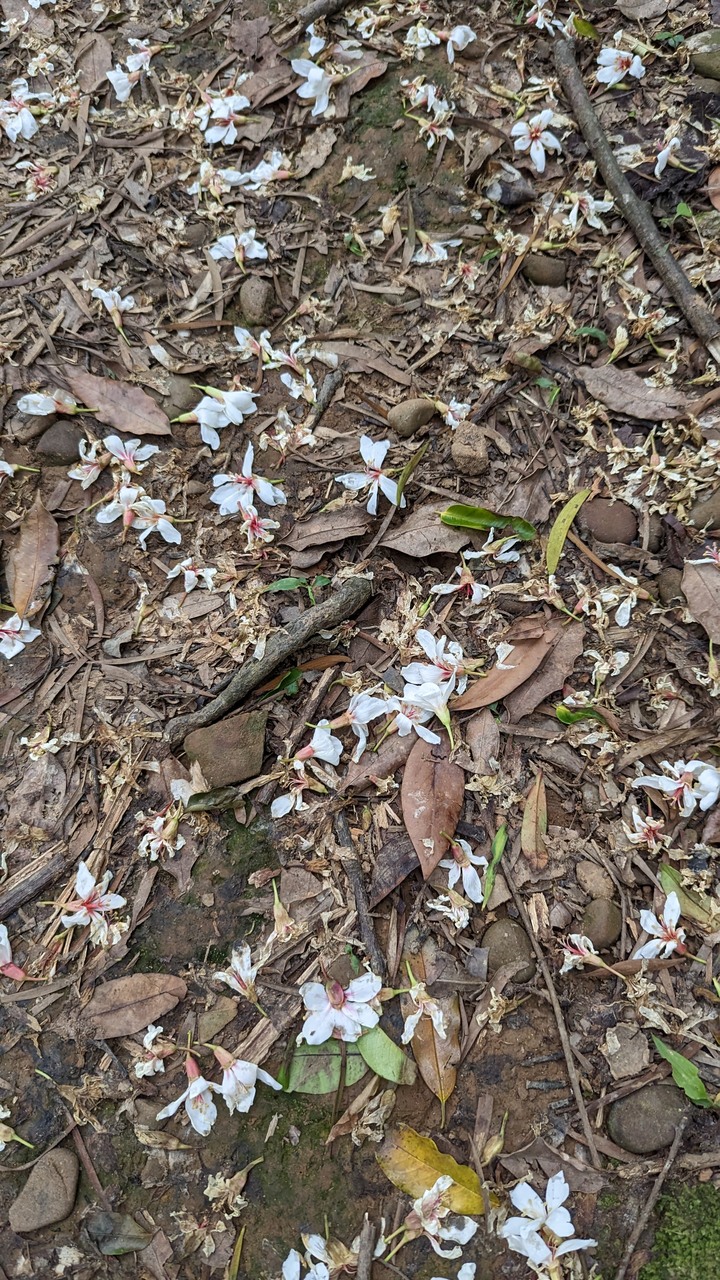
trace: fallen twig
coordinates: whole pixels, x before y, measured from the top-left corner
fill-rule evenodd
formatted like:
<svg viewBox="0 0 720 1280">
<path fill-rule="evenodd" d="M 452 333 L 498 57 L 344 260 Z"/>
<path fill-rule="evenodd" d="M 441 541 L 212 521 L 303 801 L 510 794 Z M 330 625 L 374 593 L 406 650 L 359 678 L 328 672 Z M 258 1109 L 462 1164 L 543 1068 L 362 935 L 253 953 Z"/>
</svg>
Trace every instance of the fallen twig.
<svg viewBox="0 0 720 1280">
<path fill-rule="evenodd" d="M 615 1280 L 624 1280 L 631 1262 L 637 1244 L 648 1222 L 659 1196 L 666 1178 L 676 1158 L 689 1116 L 682 1119 L 677 1127 L 672 1145 L 645 1204 L 629 1237 L 623 1257 L 616 1273 Z"/>
<path fill-rule="evenodd" d="M 335 817 L 335 831 L 341 850 L 341 859 L 353 891 L 361 939 L 373 971 L 385 980 L 387 968 L 385 958 L 378 943 L 373 920 L 370 911 L 366 887 L 361 866 L 345 813 L 341 810 Z"/>
<path fill-rule="evenodd" d="M 672 256 L 666 243 L 661 236 L 648 205 L 635 194 L 618 164 L 611 146 L 599 122 L 579 69 L 572 44 L 563 38 L 553 42 L 555 64 L 563 91 L 571 106 L 578 125 L 605 182 L 618 204 L 618 211 L 630 227 L 689 324 L 715 359 L 720 359 L 720 326 L 701 297 L 691 284 L 682 268 Z"/>
<path fill-rule="evenodd" d="M 346 580 L 324 601 L 313 606 L 287 627 L 273 634 L 269 640 L 262 658 L 244 663 L 225 689 L 197 711 L 176 718 L 167 726 L 166 737 L 175 748 L 190 731 L 213 723 L 232 710 L 251 692 L 267 679 L 284 660 L 304 646 L 316 633 L 345 621 L 366 604 L 373 592 L 370 579 L 354 577 Z"/>
<path fill-rule="evenodd" d="M 372 1280 L 372 1270 L 373 1258 L 376 1241 L 376 1229 L 366 1213 L 360 1235 L 356 1275 L 356 1280 Z"/>
<path fill-rule="evenodd" d="M 570 1043 L 553 981 L 541 947 L 535 935 L 524 904 L 510 876 L 506 875 L 507 884 L 536 956 L 553 1010 L 566 1062 L 568 1075 L 575 1099 L 594 1169 L 602 1168 L 581 1088 Z"/>
</svg>

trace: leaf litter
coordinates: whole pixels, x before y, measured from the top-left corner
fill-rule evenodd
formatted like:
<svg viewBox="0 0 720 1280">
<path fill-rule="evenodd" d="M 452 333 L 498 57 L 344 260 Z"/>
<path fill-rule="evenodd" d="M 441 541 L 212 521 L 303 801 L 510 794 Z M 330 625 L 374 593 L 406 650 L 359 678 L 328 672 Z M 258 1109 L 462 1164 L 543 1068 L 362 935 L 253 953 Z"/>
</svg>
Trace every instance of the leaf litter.
<svg viewBox="0 0 720 1280">
<path fill-rule="evenodd" d="M 413 3 L 266 12 L 256 5 L 86 14 L 71 0 L 6 6 L 2 169 L 10 199 L 3 234 L 3 402 L 0 687 L 3 783 L 0 937 L 2 1207 L 10 1212 L 28 1178 L 55 1178 L 52 1152 L 85 1169 L 81 1191 L 57 1215 L 2 1234 L 7 1272 L 43 1275 L 48 1263 L 110 1275 L 96 1254 L 136 1254 L 153 1277 L 224 1276 L 439 1274 L 575 1275 L 579 1248 L 604 1273 L 642 1261 L 612 1252 L 628 1228 L 615 1203 L 641 1215 L 653 1176 L 717 1179 L 711 1124 L 720 1086 L 717 1020 L 720 598 L 717 325 L 704 304 L 717 282 L 717 149 L 697 12 L 644 0 L 585 18 L 560 3 L 436 13 Z M 641 228 L 612 190 L 600 136 L 653 216 Z M 598 125 L 560 67 L 576 63 Z M 629 1068 L 607 1047 L 633 1043 Z"/>
</svg>

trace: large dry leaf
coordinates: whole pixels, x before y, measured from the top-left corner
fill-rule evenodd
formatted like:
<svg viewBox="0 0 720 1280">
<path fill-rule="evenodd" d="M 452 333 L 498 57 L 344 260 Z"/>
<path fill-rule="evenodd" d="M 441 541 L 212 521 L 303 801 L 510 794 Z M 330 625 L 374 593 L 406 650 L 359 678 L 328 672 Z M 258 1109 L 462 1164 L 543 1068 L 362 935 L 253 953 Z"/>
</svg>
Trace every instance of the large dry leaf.
<svg viewBox="0 0 720 1280">
<path fill-rule="evenodd" d="M 372 518 L 361 504 L 352 504 L 337 510 L 321 512 L 303 521 L 297 522 L 283 542 L 297 552 L 320 546 L 324 548 L 327 544 L 340 542 L 349 537 L 361 537 L 372 522 Z"/>
<path fill-rule="evenodd" d="M 102 378 L 65 364 L 63 368 L 64 377 L 73 394 L 86 406 L 92 410 L 96 419 L 102 423 L 133 435 L 170 435 L 171 431 L 168 417 L 149 395 L 136 385 L 109 378 Z"/>
<path fill-rule="evenodd" d="M 59 549 L 59 529 L 54 517 L 46 510 L 39 496 L 22 523 L 18 544 L 7 556 L 6 575 L 9 595 L 16 613 L 22 618 L 31 618 L 41 610 L 48 597 Z"/>
<path fill-rule="evenodd" d="M 532 869 L 537 872 L 543 871 L 548 865 L 548 852 L 545 837 L 547 833 L 548 821 L 546 793 L 542 772 L 539 772 L 528 794 L 523 814 L 521 833 L 521 848 Z"/>
<path fill-rule="evenodd" d="M 78 82 L 83 93 L 94 93 L 106 79 L 108 70 L 112 68 L 113 62 L 112 45 L 101 32 L 89 32 L 78 44 L 75 54 L 75 64 Z"/>
<path fill-rule="evenodd" d="M 306 177 L 310 172 L 321 167 L 329 157 L 338 136 L 338 131 L 326 126 L 312 131 L 306 140 L 293 162 L 293 175 L 295 179 Z"/>
<path fill-rule="evenodd" d="M 491 771 L 490 759 L 498 759 L 500 748 L 500 731 L 496 720 L 489 708 L 484 708 L 470 718 L 464 728 L 464 736 L 471 753 L 476 770 L 480 775 L 488 775 Z"/>
<path fill-rule="evenodd" d="M 419 859 L 424 878 L 428 878 L 449 847 L 449 837 L 453 836 L 462 808 L 464 797 L 464 774 L 460 766 L 450 761 L 450 745 L 447 733 L 442 731 L 440 744 L 428 743 L 418 737 L 409 756 L 401 784 L 401 805 L 405 825 Z"/>
<path fill-rule="evenodd" d="M 416 510 L 393 532 L 389 534 L 380 544 L 384 548 L 400 552 L 415 558 L 422 559 L 430 555 L 442 553 L 457 553 L 470 541 L 470 534 L 469 530 L 454 529 L 441 523 L 440 514 L 447 508 L 447 503 L 431 503 Z"/>
<path fill-rule="evenodd" d="M 585 633 L 583 625 L 579 623 L 563 624 L 558 620 L 551 625 L 556 627 L 557 638 L 538 670 L 528 680 L 505 699 L 505 705 L 510 723 L 515 723 L 533 711 L 550 695 L 560 690 L 573 670 L 575 663 L 583 652 Z"/>
<path fill-rule="evenodd" d="M 382 846 L 377 856 L 373 870 L 369 894 L 371 908 L 373 908 L 404 881 L 411 873 L 419 868 L 419 861 L 411 840 L 407 836 L 399 835 L 390 838 Z"/>
<path fill-rule="evenodd" d="M 424 1082 L 441 1103 L 443 1127 L 445 1119 L 445 1105 L 455 1088 L 457 1080 L 457 1066 L 460 1056 L 460 1007 L 457 993 L 434 996 L 442 1010 L 444 1019 L 445 1039 L 439 1036 L 430 1017 L 423 1015 L 416 1026 L 411 1043 L 412 1052 Z M 425 964 L 425 957 L 422 951 L 412 955 L 411 962 L 414 977 L 419 981 L 428 982 L 431 976 Z M 401 1007 L 404 1018 L 412 1013 L 415 1007 L 409 995 L 405 993 L 401 998 Z"/>
<path fill-rule="evenodd" d="M 85 1018 L 90 1024 L 95 1037 L 106 1039 L 135 1034 L 173 1009 L 187 995 L 187 987 L 183 980 L 172 975 L 139 973 L 105 983 L 98 987 L 84 1012 Z"/>
<path fill-rule="evenodd" d="M 720 572 L 715 564 L 698 564 L 686 561 L 684 567 L 681 588 L 686 597 L 689 610 L 695 620 L 702 626 L 713 643 L 720 643 Z"/>
<path fill-rule="evenodd" d="M 384 1173 L 395 1186 L 413 1199 L 418 1198 L 434 1184 L 440 1176 L 446 1175 L 452 1178 L 453 1184 L 446 1193 L 446 1202 L 454 1213 L 476 1216 L 484 1215 L 485 1210 L 482 1192 L 478 1176 L 474 1170 L 455 1161 L 452 1156 L 440 1152 L 432 1139 L 421 1135 L 407 1125 L 401 1125 L 389 1131 L 376 1157 Z"/>
<path fill-rule="evenodd" d="M 546 658 L 559 636 L 558 623 L 546 624 L 540 636 L 521 640 L 508 637 L 508 641 L 514 644 L 514 649 L 504 662 L 491 670 L 488 675 L 472 684 L 461 697 L 455 700 L 452 710 L 463 711 L 488 706 L 494 702 L 504 698 L 525 682 L 538 668 Z"/>
<path fill-rule="evenodd" d="M 335 98 L 335 120 L 346 120 L 350 113 L 350 103 L 352 96 L 358 93 L 372 80 L 384 74 L 387 63 L 368 51 L 359 62 L 354 62 L 352 73 L 342 81 L 336 91 Z"/>
<path fill-rule="evenodd" d="M 581 366 L 576 371 L 582 379 L 589 394 L 612 411 L 625 416 L 651 421 L 673 420 L 685 416 L 687 412 L 687 400 L 683 393 L 671 387 L 659 388 L 648 386 L 639 374 L 619 369 L 612 364 L 600 367 Z"/>
</svg>

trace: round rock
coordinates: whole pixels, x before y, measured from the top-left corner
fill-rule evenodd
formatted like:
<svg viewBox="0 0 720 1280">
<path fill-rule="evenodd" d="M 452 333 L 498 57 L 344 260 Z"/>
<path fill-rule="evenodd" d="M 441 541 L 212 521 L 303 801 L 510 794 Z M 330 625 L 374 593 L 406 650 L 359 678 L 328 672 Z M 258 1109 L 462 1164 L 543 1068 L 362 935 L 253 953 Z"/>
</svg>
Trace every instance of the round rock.
<svg viewBox="0 0 720 1280">
<path fill-rule="evenodd" d="M 478 476 L 486 472 L 489 466 L 487 446 L 484 434 L 478 425 L 467 420 L 459 423 L 453 434 L 451 448 L 452 459 L 459 473 L 472 476 Z"/>
<path fill-rule="evenodd" d="M 650 1084 L 632 1094 L 613 1103 L 608 1114 L 608 1131 L 612 1140 L 623 1149 L 636 1154 L 648 1154 L 669 1146 L 673 1140 L 676 1128 L 688 1109 L 688 1105 L 682 1092 L 671 1082 L 660 1082 Z"/>
<path fill-rule="evenodd" d="M 58 1147 L 44 1154 L 34 1166 L 23 1189 L 10 1207 L 9 1222 L 12 1230 L 18 1233 L 32 1232 L 61 1221 L 71 1213 L 74 1206 L 78 1182 L 79 1162 L 75 1153 Z"/>
<path fill-rule="evenodd" d="M 720 528 L 720 486 L 710 496 L 698 502 L 691 508 L 688 523 L 694 527 L 708 529 Z"/>
<path fill-rule="evenodd" d="M 691 37 L 684 44 L 690 55 L 694 70 L 700 75 L 715 80 L 720 80 L 720 27 L 711 27 Z"/>
<path fill-rule="evenodd" d="M 536 967 L 534 955 L 530 941 L 521 925 L 507 917 L 490 924 L 482 939 L 482 946 L 488 948 L 488 970 L 491 976 L 504 966 L 522 960 L 528 962 L 514 975 L 513 982 L 528 982 L 534 977 Z"/>
<path fill-rule="evenodd" d="M 55 465 L 71 464 L 79 460 L 79 443 L 85 436 L 84 429 L 75 422 L 65 419 L 59 419 L 44 431 L 35 446 L 36 451 L 47 463 Z"/>
<path fill-rule="evenodd" d="M 614 883 L 608 872 L 590 860 L 583 860 L 576 865 L 576 875 L 579 885 L 594 899 L 611 899 L 614 894 Z"/>
<path fill-rule="evenodd" d="M 665 567 L 658 576 L 657 585 L 658 593 L 661 603 L 667 606 L 678 605 L 685 603 L 685 598 L 682 588 L 682 570 L 672 567 Z"/>
<path fill-rule="evenodd" d="M 526 255 L 522 268 L 523 273 L 528 280 L 535 284 L 550 287 L 562 287 L 566 281 L 567 270 L 565 262 L 561 259 L 538 253 L 531 252 Z"/>
<path fill-rule="evenodd" d="M 600 542 L 631 544 L 637 535 L 638 525 L 637 518 L 631 507 L 624 503 L 602 498 L 596 498 L 585 503 L 580 513 L 580 526 L 588 531 Z"/>
<path fill-rule="evenodd" d="M 240 306 L 245 320 L 250 327 L 265 325 L 270 320 L 275 297 L 273 288 L 269 281 L 261 277 L 250 276 L 242 284 L 239 295 Z"/>
<path fill-rule="evenodd" d="M 590 939 L 598 950 L 603 950 L 613 945 L 620 937 L 622 926 L 622 915 L 618 906 L 607 898 L 596 898 L 589 903 L 583 916 L 582 925 L 582 933 Z"/>
<path fill-rule="evenodd" d="M 400 438 L 407 438 L 413 435 L 415 431 L 429 422 L 436 412 L 434 404 L 429 400 L 422 398 L 413 398 L 396 404 L 388 413 L 388 424 Z"/>
</svg>

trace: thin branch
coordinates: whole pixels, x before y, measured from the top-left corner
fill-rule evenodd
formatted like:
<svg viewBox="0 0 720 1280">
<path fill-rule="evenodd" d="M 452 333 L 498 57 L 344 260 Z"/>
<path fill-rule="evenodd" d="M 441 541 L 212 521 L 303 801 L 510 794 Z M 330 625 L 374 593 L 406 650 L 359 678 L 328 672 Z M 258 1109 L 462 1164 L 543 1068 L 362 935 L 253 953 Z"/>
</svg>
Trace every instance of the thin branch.
<svg viewBox="0 0 720 1280">
<path fill-rule="evenodd" d="M 309 609 L 293 622 L 270 637 L 262 658 L 245 662 L 224 690 L 197 711 L 176 718 L 167 726 L 166 735 L 172 746 L 176 747 L 190 731 L 213 723 L 232 710 L 251 692 L 267 679 L 282 662 L 305 645 L 320 631 L 336 626 L 348 619 L 366 604 L 372 593 L 372 584 L 367 578 L 353 577 L 346 580 L 325 600 Z"/>
<path fill-rule="evenodd" d="M 524 904 L 511 877 L 506 873 L 506 881 L 515 904 L 536 956 L 553 1010 L 565 1058 L 568 1075 L 575 1099 L 593 1165 L 597 1170 L 602 1167 L 581 1088 L 566 1027 L 553 981 L 541 947 L 535 935 Z"/>
<path fill-rule="evenodd" d="M 365 1214 L 360 1236 L 356 1276 L 356 1280 L 372 1280 L 373 1258 L 376 1241 L 376 1228 Z"/>
<path fill-rule="evenodd" d="M 628 1240 L 624 1254 L 614 1280 L 624 1280 L 631 1262 L 636 1247 L 653 1211 L 659 1197 L 666 1178 L 677 1156 L 684 1132 L 689 1117 L 685 1116 L 681 1121 L 676 1129 L 675 1135 L 671 1148 Z"/>
<path fill-rule="evenodd" d="M 619 165 L 596 114 L 579 69 L 572 44 L 563 38 L 553 41 L 555 64 L 562 89 L 572 108 L 576 121 L 606 184 L 618 203 L 618 210 L 632 230 L 690 326 L 716 360 L 720 360 L 720 326 L 698 292 L 693 287 L 683 269 L 672 256 L 666 243 L 660 235 L 649 206 L 635 194 Z"/>
<path fill-rule="evenodd" d="M 335 831 L 341 850 L 341 859 L 353 891 L 361 939 L 373 971 L 385 981 L 387 968 L 385 958 L 378 943 L 373 920 L 370 910 L 363 873 L 345 813 L 341 811 L 335 816 Z"/>
</svg>

